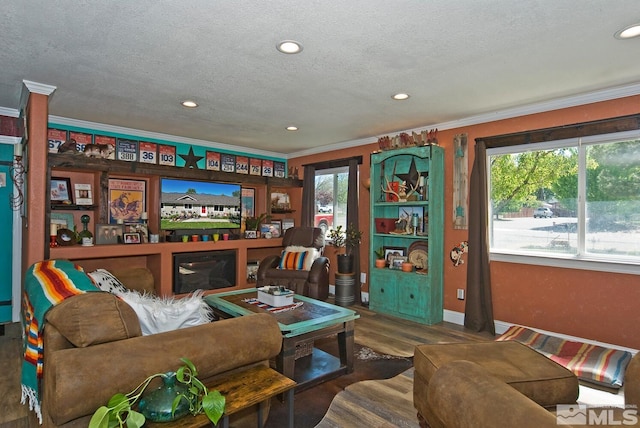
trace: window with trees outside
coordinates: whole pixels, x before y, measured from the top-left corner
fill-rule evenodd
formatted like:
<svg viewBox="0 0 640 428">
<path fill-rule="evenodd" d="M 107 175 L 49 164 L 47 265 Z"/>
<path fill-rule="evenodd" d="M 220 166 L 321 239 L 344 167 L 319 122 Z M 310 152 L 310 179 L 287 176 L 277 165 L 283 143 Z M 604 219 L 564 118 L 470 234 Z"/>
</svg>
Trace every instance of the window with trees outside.
<svg viewBox="0 0 640 428">
<path fill-rule="evenodd" d="M 562 265 L 574 260 L 587 269 L 609 270 L 636 271 L 640 263 L 640 130 L 620 133 L 601 135 L 566 140 L 487 149 L 488 182 L 490 199 L 489 232 L 492 259 L 501 259 L 500 255 L 527 256 L 528 263 Z"/>
<path fill-rule="evenodd" d="M 315 205 L 314 225 L 323 229 L 326 238 L 328 231 L 340 225 L 345 229 L 346 225 L 347 204 L 349 167 L 339 167 L 330 169 L 316 170 L 315 177 Z"/>
</svg>

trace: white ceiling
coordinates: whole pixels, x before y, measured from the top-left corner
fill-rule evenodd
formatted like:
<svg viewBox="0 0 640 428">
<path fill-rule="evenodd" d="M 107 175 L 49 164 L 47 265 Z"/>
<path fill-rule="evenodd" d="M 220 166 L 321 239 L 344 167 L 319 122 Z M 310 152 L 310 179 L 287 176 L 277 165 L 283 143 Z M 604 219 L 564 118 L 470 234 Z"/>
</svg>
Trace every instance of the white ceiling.
<svg viewBox="0 0 640 428">
<path fill-rule="evenodd" d="M 640 21 L 640 0 L 305 0 L 170 1 L 160 0 L 111 1 L 101 0 L 5 0 L 0 3 L 0 107 L 18 109 L 23 79 L 58 87 L 50 100 L 50 115 L 285 154 L 318 147 L 421 128 L 522 106 L 640 82 L 640 38 L 621 41 L 612 36 L 621 28 Z M 305 47 L 300 55 L 283 55 L 275 49 L 277 41 L 294 38 Z M 403 91 L 412 95 L 406 102 L 392 101 L 391 94 Z M 201 105 L 196 109 L 185 109 L 179 102 L 189 97 Z M 299 126 L 297 133 L 284 130 L 287 125 Z"/>
</svg>

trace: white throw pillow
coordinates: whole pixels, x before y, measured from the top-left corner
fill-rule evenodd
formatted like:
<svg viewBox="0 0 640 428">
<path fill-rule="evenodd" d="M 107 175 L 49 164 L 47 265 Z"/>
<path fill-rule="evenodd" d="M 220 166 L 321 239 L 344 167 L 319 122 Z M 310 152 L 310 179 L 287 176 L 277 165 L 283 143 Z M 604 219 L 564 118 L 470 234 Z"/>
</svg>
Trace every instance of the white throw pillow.
<svg viewBox="0 0 640 428">
<path fill-rule="evenodd" d="M 212 309 L 203 299 L 204 291 L 198 290 L 186 297 L 178 299 L 172 297 L 164 298 L 143 294 L 136 291 L 129 291 L 118 296 L 133 308 L 139 319 L 143 336 L 204 324 L 213 321 Z"/>
<path fill-rule="evenodd" d="M 153 334 L 207 323 L 213 320 L 213 311 L 203 298 L 204 291 L 198 290 L 184 298 L 176 299 L 172 297 L 164 298 L 127 289 L 115 276 L 105 269 L 99 269 L 88 274 L 91 279 L 101 290 L 112 293 L 122 299 L 133 308 L 138 317 L 143 335 Z"/>
</svg>

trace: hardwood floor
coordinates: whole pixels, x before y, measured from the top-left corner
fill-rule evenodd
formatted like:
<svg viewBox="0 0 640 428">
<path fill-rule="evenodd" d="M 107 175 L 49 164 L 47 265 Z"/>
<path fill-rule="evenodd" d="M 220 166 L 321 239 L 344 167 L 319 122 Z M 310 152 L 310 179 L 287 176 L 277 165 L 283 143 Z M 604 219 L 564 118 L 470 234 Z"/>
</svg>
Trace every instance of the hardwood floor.
<svg viewBox="0 0 640 428">
<path fill-rule="evenodd" d="M 396 318 L 378 314 L 361 305 L 350 307 L 361 315 L 355 323 L 355 341 L 380 353 L 411 358 L 416 344 L 470 341 L 482 341 L 493 340 L 494 337 L 486 333 L 477 333 L 466 330 L 464 327 L 445 322 L 432 326 L 428 326 Z M 0 392 L 4 398 L 0 407 L 0 428 L 27 426 L 25 419 L 27 407 L 20 404 L 20 382 L 19 378 L 21 359 L 21 350 L 20 329 L 18 323 L 6 327 L 5 336 L 0 336 L 0 359 L 3 374 L 0 378 Z M 311 401 L 299 399 L 296 395 L 296 421 L 304 415 L 307 419 L 311 408 L 316 415 L 311 419 L 319 421 L 326 411 L 333 396 L 348 384 L 366 378 L 369 374 L 343 377 L 301 393 L 309 396 Z M 267 426 L 274 427 L 279 426 L 277 405 L 274 405 Z M 384 376 L 392 376 L 398 373 L 385 373 L 384 369 L 379 368 L 369 375 L 384 373 Z M 308 426 L 316 426 L 311 421 Z M 380 362 L 381 365 L 393 363 Z M 295 424 L 299 428 L 303 426 Z"/>
</svg>

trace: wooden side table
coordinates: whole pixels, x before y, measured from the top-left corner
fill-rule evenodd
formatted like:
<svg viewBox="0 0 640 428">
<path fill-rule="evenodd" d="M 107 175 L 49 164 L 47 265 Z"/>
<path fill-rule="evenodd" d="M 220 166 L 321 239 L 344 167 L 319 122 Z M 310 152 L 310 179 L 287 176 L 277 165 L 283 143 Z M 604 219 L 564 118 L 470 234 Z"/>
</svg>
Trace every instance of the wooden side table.
<svg viewBox="0 0 640 428">
<path fill-rule="evenodd" d="M 263 428 L 263 407 L 266 401 L 279 394 L 287 393 L 286 401 L 288 408 L 288 428 L 293 428 L 294 402 L 294 389 L 296 382 L 268 367 L 260 365 L 222 377 L 211 384 L 207 384 L 207 388 L 218 390 L 226 399 L 225 412 L 221 421 L 224 428 L 229 428 L 229 416 L 241 410 L 254 405 L 258 405 L 258 427 Z M 147 422 L 144 427 L 155 428 L 196 428 L 212 426 L 211 422 L 204 413 L 194 416 L 189 415 L 172 422 L 159 423 Z"/>
</svg>

